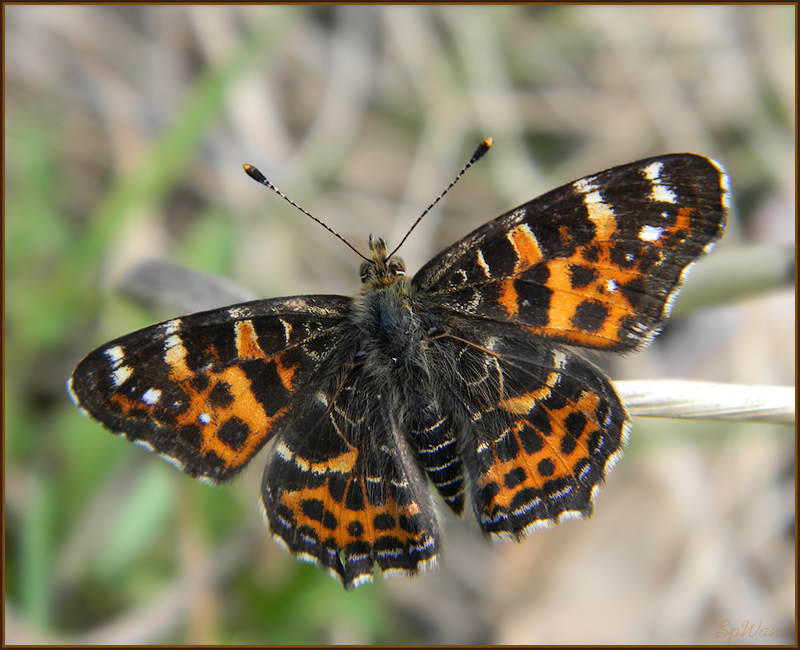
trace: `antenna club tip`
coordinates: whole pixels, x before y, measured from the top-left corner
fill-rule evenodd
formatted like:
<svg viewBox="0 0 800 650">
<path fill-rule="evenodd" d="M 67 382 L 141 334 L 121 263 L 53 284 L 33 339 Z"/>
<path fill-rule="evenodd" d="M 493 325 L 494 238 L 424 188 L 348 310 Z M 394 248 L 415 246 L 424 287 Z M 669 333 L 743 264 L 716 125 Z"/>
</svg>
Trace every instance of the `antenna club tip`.
<svg viewBox="0 0 800 650">
<path fill-rule="evenodd" d="M 482 158 L 484 154 L 488 151 L 491 146 L 493 141 L 491 137 L 490 137 L 483 140 L 475 151 L 468 165 L 468 167 L 475 163 Z"/>
<path fill-rule="evenodd" d="M 269 182 L 267 180 L 255 166 L 246 163 L 242 165 L 245 172 L 253 179 L 265 185 L 269 186 Z"/>
</svg>

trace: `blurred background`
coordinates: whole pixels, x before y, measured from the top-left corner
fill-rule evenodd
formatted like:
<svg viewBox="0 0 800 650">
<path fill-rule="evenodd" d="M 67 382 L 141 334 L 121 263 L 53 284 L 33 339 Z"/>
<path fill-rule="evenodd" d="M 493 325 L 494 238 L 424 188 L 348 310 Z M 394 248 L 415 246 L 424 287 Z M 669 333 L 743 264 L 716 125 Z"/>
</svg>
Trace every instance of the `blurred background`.
<svg viewBox="0 0 800 650">
<path fill-rule="evenodd" d="M 615 379 L 687 379 L 791 387 L 795 381 L 795 307 L 796 63 L 794 6 L 304 6 L 133 6 L 5 6 L 5 352 L 4 356 L 5 638 L 6 643 L 450 644 L 709 644 L 747 621 L 789 631 L 773 642 L 793 642 L 795 599 L 795 446 L 791 426 L 636 418 L 629 451 L 600 493 L 593 518 L 535 533 L 522 543 L 486 543 L 474 524 L 443 515 L 446 537 L 439 570 L 416 579 L 380 577 L 350 594 L 313 566 L 295 560 L 268 538 L 258 508 L 263 452 L 232 485 L 208 488 L 80 415 L 67 396 L 65 382 L 81 356 L 112 338 L 194 308 L 130 272 L 145 260 L 159 260 L 220 277 L 258 296 L 357 292 L 359 259 L 338 240 L 242 172 L 241 163 L 255 164 L 286 193 L 365 252 L 370 232 L 395 244 L 486 136 L 495 139 L 491 152 L 421 224 L 401 250 L 409 271 L 484 222 L 552 188 L 602 169 L 662 153 L 692 151 L 719 159 L 731 176 L 733 207 L 725 239 L 688 280 L 685 305 L 648 351 L 622 359 L 593 356 Z"/>
</svg>

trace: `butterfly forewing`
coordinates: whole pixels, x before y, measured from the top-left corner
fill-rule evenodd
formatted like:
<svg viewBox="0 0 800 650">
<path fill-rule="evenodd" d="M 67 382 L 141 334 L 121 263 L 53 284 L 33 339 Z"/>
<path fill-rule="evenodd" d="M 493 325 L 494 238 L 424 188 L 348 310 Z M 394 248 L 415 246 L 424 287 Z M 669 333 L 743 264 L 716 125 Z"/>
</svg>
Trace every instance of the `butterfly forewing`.
<svg viewBox="0 0 800 650">
<path fill-rule="evenodd" d="M 430 261 L 414 278 L 415 287 L 430 293 L 438 306 L 458 318 L 474 318 L 522 326 L 535 335 L 573 345 L 620 351 L 635 349 L 650 340 L 666 316 L 686 269 L 720 237 L 725 224 L 728 200 L 726 175 L 714 160 L 691 154 L 673 154 L 613 168 L 556 189 L 484 225 Z"/>
<path fill-rule="evenodd" d="M 306 296 L 253 302 L 167 321 L 114 340 L 91 353 L 77 366 L 70 381 L 70 391 L 78 405 L 111 430 L 158 453 L 190 475 L 213 483 L 225 480 L 242 469 L 291 414 L 294 397 L 309 389 L 335 345 L 342 319 L 351 299 L 333 296 Z"/>
</svg>

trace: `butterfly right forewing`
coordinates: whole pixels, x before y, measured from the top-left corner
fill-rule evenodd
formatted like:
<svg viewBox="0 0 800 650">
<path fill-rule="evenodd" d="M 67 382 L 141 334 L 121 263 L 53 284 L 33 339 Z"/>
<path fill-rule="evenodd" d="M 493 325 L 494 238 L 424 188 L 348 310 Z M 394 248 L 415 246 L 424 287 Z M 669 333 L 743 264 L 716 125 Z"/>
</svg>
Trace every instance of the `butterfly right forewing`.
<svg viewBox="0 0 800 650">
<path fill-rule="evenodd" d="M 660 327 L 688 269 L 703 253 L 708 252 L 724 230 L 729 199 L 727 175 L 715 161 L 695 154 L 671 154 L 616 167 L 553 190 L 484 225 L 431 260 L 414 277 L 414 286 L 430 295 L 434 302 L 454 317 L 520 326 L 533 334 L 566 344 L 616 351 L 636 349 L 647 343 Z"/>
</svg>

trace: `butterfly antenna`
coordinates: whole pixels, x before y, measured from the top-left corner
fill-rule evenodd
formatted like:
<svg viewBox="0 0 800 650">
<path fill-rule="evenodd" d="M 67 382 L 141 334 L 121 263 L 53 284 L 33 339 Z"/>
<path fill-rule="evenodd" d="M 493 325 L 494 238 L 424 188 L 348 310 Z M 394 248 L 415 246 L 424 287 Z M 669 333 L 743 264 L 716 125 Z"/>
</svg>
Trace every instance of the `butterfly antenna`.
<svg viewBox="0 0 800 650">
<path fill-rule="evenodd" d="M 366 257 L 353 246 L 343 237 L 322 221 L 300 206 L 287 196 L 270 182 L 256 167 L 245 163 L 243 167 L 246 173 L 253 179 L 271 189 L 290 204 L 303 213 L 322 226 L 339 239 L 364 260 L 371 261 Z"/>
<path fill-rule="evenodd" d="M 492 145 L 492 138 L 486 138 L 477 148 L 470 159 L 447 187 L 424 211 L 417 219 L 411 227 L 398 245 L 388 256 L 390 258 L 398 251 L 411 233 L 430 210 L 447 194 L 462 177 L 470 167 L 479 161 Z"/>
</svg>

